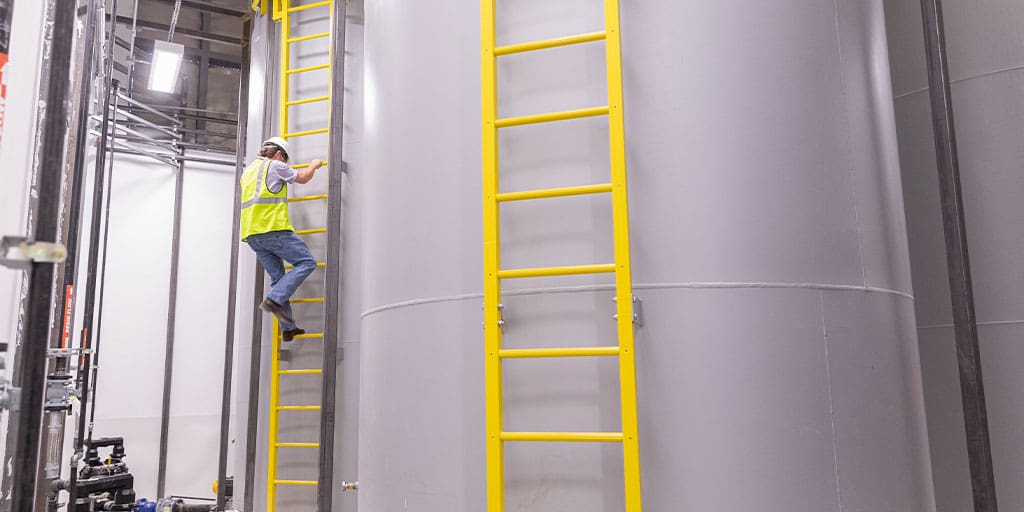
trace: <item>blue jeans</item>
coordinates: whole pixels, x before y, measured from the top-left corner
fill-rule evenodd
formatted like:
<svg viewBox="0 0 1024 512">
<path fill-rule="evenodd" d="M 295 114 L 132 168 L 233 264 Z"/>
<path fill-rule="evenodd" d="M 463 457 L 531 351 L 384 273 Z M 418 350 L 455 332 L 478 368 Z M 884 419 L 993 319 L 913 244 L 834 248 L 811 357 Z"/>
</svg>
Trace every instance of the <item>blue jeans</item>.
<svg viewBox="0 0 1024 512">
<path fill-rule="evenodd" d="M 291 231 L 276 231 L 248 236 L 247 243 L 256 254 L 260 262 L 271 278 L 271 289 L 266 298 L 283 306 L 286 315 L 294 319 L 289 300 L 296 290 L 316 267 L 316 261 L 303 241 Z M 295 324 L 281 320 L 281 331 L 292 330 L 296 328 Z M 289 272 L 285 273 L 284 260 L 295 267 Z"/>
</svg>

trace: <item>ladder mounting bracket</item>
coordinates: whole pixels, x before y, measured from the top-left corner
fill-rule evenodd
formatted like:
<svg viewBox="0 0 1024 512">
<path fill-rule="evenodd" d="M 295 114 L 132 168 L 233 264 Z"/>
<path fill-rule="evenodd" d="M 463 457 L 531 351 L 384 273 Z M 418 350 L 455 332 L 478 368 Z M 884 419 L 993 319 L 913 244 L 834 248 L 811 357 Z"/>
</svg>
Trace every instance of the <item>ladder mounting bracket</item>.
<svg viewBox="0 0 1024 512">
<path fill-rule="evenodd" d="M 632 322 L 638 327 L 643 327 L 643 301 L 638 297 L 632 294 L 632 307 L 633 315 Z M 612 315 L 612 319 L 618 320 L 618 313 Z M 617 297 L 613 297 L 612 302 L 617 304 Z"/>
</svg>

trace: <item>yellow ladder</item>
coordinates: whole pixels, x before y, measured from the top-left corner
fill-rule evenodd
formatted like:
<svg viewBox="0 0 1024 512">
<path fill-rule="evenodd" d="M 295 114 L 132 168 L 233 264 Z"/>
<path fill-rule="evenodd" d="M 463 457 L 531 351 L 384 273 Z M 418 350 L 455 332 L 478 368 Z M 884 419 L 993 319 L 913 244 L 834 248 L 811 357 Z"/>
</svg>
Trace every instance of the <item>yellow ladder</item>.
<svg viewBox="0 0 1024 512">
<path fill-rule="evenodd" d="M 272 332 L 272 355 L 271 366 L 266 495 L 266 512 L 275 512 L 277 504 L 277 486 L 318 486 L 317 480 L 282 479 L 278 477 L 277 458 L 279 449 L 320 449 L 320 442 L 280 442 L 278 429 L 279 415 L 286 412 L 316 412 L 321 410 L 321 405 L 281 405 L 280 400 L 280 382 L 283 377 L 322 375 L 322 369 L 281 369 L 281 334 L 279 324 L 275 317 Z M 291 35 L 291 15 L 296 12 L 319 8 L 327 8 L 333 17 L 333 0 L 327 0 L 293 6 L 290 0 L 273 0 L 273 19 L 281 22 L 281 36 L 279 88 L 280 93 L 279 116 L 279 135 L 285 139 L 323 134 L 329 134 L 329 128 L 291 132 L 289 120 L 289 109 L 296 105 L 322 102 L 330 105 L 330 84 L 325 95 L 301 99 L 290 99 L 290 78 L 299 74 L 332 69 L 333 54 L 325 64 L 296 68 L 291 67 L 291 47 L 300 42 L 333 37 L 330 31 L 295 37 Z M 288 198 L 291 204 L 332 199 L 326 193 Z M 291 305 L 312 304 L 325 304 L 325 297 L 291 299 Z M 327 233 L 327 228 L 314 228 L 294 231 L 298 235 L 314 235 Z M 324 333 L 310 333 L 296 336 L 295 339 L 324 339 Z M 253 8 L 261 8 L 266 15 L 267 1 L 258 6 L 254 1 Z M 296 169 L 305 168 L 309 164 L 300 164 L 291 166 Z M 317 268 L 326 268 L 326 262 L 317 262 Z"/>
<path fill-rule="evenodd" d="M 627 199 L 627 187 L 618 0 L 604 0 L 605 31 L 498 47 L 496 39 L 496 0 L 481 0 L 483 149 L 484 307 L 486 368 L 485 373 L 488 512 L 502 512 L 504 508 L 504 444 L 510 442 L 622 442 L 624 467 L 625 511 L 640 512 L 642 508 L 636 395 L 632 292 Z M 502 364 L 507 358 L 597 357 L 617 355 L 620 365 L 621 432 L 506 432 L 503 428 Z M 615 273 L 618 345 L 605 347 L 503 349 L 501 323 L 501 282 L 506 279 L 589 274 Z M 500 204 L 504 202 L 552 198 L 610 192 L 613 206 L 614 262 L 605 264 L 536 268 L 503 269 L 500 264 Z M 610 183 L 519 192 L 500 192 L 499 182 L 498 133 L 501 128 L 582 118 L 606 115 L 609 121 L 611 177 Z M 500 56 L 604 40 L 606 46 L 608 105 L 591 108 L 508 118 L 498 118 L 497 60 Z"/>
</svg>

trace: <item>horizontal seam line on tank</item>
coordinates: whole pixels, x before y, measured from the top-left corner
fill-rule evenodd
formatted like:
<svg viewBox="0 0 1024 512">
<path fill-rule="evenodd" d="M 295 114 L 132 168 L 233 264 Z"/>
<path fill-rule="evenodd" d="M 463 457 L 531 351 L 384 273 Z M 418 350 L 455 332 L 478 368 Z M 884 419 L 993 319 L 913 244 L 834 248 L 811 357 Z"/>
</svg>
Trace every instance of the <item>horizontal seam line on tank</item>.
<svg viewBox="0 0 1024 512">
<path fill-rule="evenodd" d="M 1024 320 L 1005 320 L 1003 321 L 979 321 L 975 324 L 981 326 L 1006 325 L 1015 325 L 1024 324 Z M 935 324 L 921 325 L 916 328 L 920 329 L 954 328 L 954 324 L 949 323 L 951 324 Z"/>
<path fill-rule="evenodd" d="M 633 290 L 687 289 L 799 289 L 833 291 L 857 291 L 889 294 L 915 300 L 912 294 L 885 288 L 850 285 L 815 283 L 751 282 L 670 282 L 668 283 L 641 283 L 633 285 Z M 472 299 L 483 299 L 483 293 L 471 293 L 437 297 L 407 300 L 370 308 L 360 315 L 364 318 L 385 311 L 413 306 L 445 302 L 453 302 Z M 615 289 L 614 285 L 609 284 L 525 289 L 503 292 L 502 296 L 526 296 L 533 295 L 570 293 L 586 291 L 611 291 Z"/>
<path fill-rule="evenodd" d="M 951 80 L 950 84 L 957 84 L 979 78 L 996 75 L 1013 71 L 1024 70 L 1024 65 L 1019 65 L 988 72 L 961 78 Z M 928 91 L 929 87 L 925 87 L 902 93 L 894 96 L 895 99 L 900 99 L 912 95 Z"/>
</svg>

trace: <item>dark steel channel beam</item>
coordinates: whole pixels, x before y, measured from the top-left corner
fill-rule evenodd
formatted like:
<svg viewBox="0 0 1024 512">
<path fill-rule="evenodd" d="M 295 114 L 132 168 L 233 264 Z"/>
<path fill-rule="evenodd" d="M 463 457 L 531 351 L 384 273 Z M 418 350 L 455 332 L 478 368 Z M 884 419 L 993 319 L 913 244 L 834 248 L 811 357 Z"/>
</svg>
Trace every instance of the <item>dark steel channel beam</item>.
<svg viewBox="0 0 1024 512">
<path fill-rule="evenodd" d="M 319 477 L 317 495 L 318 511 L 333 511 L 335 438 L 336 432 L 336 386 L 338 374 L 338 347 L 340 332 L 340 322 L 339 318 L 342 259 L 343 214 L 342 205 L 344 166 L 343 151 L 345 82 L 346 20 L 347 10 L 345 1 L 335 1 L 333 5 L 332 24 L 332 45 L 331 50 L 332 68 L 329 137 L 329 161 L 334 162 L 328 174 L 327 242 L 325 300 L 324 305 L 325 323 L 323 345 L 320 434 L 319 443 Z"/>
<path fill-rule="evenodd" d="M 210 51 L 209 54 L 211 62 L 223 67 L 229 67 L 233 69 L 240 69 L 240 57 L 223 53 Z M 141 39 L 136 42 L 136 49 L 144 51 L 150 58 L 152 53 L 152 39 Z M 197 62 L 200 51 L 195 48 L 187 47 L 184 49 L 185 55 L 185 59 L 191 62 Z M 117 45 L 127 50 L 131 49 L 130 42 L 122 38 L 117 38 Z M 135 57 L 142 62 L 148 62 L 138 57 Z"/>
<path fill-rule="evenodd" d="M 951 296 L 954 328 L 966 433 L 967 448 L 975 512 L 994 512 L 998 510 L 985 396 L 983 381 L 965 221 L 955 128 L 941 0 L 921 0 L 934 135 L 939 177 L 941 207 Z"/>
<path fill-rule="evenodd" d="M 186 0 L 182 0 L 181 5 L 183 9 L 190 9 L 202 12 L 242 18 L 248 14 L 247 12 L 234 10 L 229 8 L 221 7 L 214 5 Z M 176 0 L 150 0 L 155 2 L 173 5 Z"/>
<path fill-rule="evenodd" d="M 166 497 L 166 485 L 171 394 L 173 381 L 173 373 L 175 334 L 177 292 L 180 254 L 184 183 L 184 161 L 179 160 L 176 175 L 172 227 L 171 265 L 170 270 L 167 315 L 164 371 L 158 461 L 157 494 L 158 499 Z"/>
<path fill-rule="evenodd" d="M 226 484 L 230 437 L 230 431 L 235 325 L 237 302 L 238 269 L 241 207 L 241 188 L 235 185 L 230 248 L 228 295 L 224 359 L 218 476 L 217 511 L 224 511 L 226 503 Z M 240 76 L 238 111 L 237 147 L 235 162 L 235 183 L 239 182 L 245 165 L 249 95 L 249 75 L 251 60 L 251 49 L 250 38 L 252 23 L 248 17 L 243 24 L 242 70 Z M 250 370 L 258 373 L 258 367 Z"/>
<path fill-rule="evenodd" d="M 15 453 L 11 462 L 11 511 L 32 511 L 35 494 L 36 476 L 40 452 L 41 426 L 48 343 L 55 271 L 53 263 L 33 263 L 27 280 L 26 301 L 20 350 L 19 370 L 15 384 L 22 389 L 19 414 L 14 422 Z M 31 239 L 35 241 L 52 241 L 56 239 L 59 224 L 64 152 L 68 133 L 67 127 L 70 72 L 75 19 L 75 2 L 71 0 L 49 0 L 45 10 L 53 19 L 49 34 L 48 61 L 44 58 L 44 73 L 47 77 L 45 99 L 47 107 L 42 116 L 38 153 L 40 158 L 32 188 L 32 197 L 38 198 L 29 219 L 34 218 L 35 224 L 31 231 Z"/>
<path fill-rule="evenodd" d="M 176 27 L 175 34 L 202 41 L 208 41 L 237 46 L 241 46 L 241 39 L 219 34 L 207 33 L 186 28 Z M 162 32 L 165 34 L 170 31 L 170 26 L 165 24 L 139 19 L 136 23 L 138 28 L 140 28 Z M 130 17 L 118 15 L 116 18 L 117 22 L 131 26 L 133 19 Z"/>
<path fill-rule="evenodd" d="M 144 126 L 152 128 L 154 126 L 147 122 L 122 121 L 118 125 L 127 126 L 134 126 L 132 127 Z M 208 131 L 204 131 L 205 134 L 215 136 L 231 139 L 235 138 L 234 134 L 216 132 Z M 184 133 L 193 133 L 197 130 L 186 128 L 177 128 L 177 131 Z M 126 113 L 123 109 L 119 113 Z"/>
<path fill-rule="evenodd" d="M 254 454 L 258 442 L 261 376 L 262 362 L 263 313 L 258 307 L 262 301 L 265 284 L 264 270 L 258 262 L 254 266 L 253 294 L 250 357 L 250 373 L 246 428 L 246 448 L 250 454 Z M 276 76 L 276 53 L 278 32 L 274 29 L 276 24 L 269 16 L 264 16 L 259 20 L 264 26 L 262 32 L 265 36 L 261 59 L 265 66 L 263 70 L 264 76 Z M 245 479 L 242 510 L 249 511 L 255 510 L 256 473 L 257 457 L 251 455 L 246 457 L 245 470 Z M 264 101 L 260 139 L 265 140 L 270 137 L 274 129 L 272 115 L 266 111 L 268 103 Z M 263 93 L 265 98 L 276 98 L 272 84 Z"/>
</svg>

